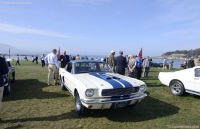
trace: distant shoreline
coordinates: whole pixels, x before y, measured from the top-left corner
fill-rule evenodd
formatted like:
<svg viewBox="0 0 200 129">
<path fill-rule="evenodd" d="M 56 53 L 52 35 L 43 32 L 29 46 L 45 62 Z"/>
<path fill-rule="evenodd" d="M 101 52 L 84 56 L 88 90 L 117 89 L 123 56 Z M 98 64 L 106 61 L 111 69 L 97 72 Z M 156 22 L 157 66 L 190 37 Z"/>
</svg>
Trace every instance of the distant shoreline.
<svg viewBox="0 0 200 129">
<path fill-rule="evenodd" d="M 175 60 L 186 60 L 184 59 L 188 60 L 191 58 L 188 58 L 178 57 L 166 56 L 158 56 L 154 57 L 151 58 L 155 58 L 162 59 Z"/>
</svg>

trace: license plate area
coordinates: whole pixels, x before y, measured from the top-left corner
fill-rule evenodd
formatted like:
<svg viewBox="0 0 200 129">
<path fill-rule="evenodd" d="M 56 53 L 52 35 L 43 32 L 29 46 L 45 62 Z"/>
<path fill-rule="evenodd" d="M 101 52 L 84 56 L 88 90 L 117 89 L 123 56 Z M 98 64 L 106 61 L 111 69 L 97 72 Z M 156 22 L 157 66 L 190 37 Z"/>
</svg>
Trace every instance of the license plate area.
<svg viewBox="0 0 200 129">
<path fill-rule="evenodd" d="M 119 103 L 115 103 L 115 108 L 122 108 L 127 106 L 127 102 L 117 102 Z"/>
</svg>

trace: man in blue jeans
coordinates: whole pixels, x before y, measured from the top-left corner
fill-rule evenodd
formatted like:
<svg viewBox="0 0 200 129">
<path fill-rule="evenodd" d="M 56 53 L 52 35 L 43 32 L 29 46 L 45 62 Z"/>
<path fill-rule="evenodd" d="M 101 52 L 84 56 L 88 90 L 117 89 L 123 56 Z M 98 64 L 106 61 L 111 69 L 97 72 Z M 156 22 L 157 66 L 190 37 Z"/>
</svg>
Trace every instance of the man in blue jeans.
<svg viewBox="0 0 200 129">
<path fill-rule="evenodd" d="M 0 57 L 0 109 L 2 106 L 2 102 L 4 87 L 4 80 L 3 75 L 7 74 L 9 70 L 8 69 L 7 62 L 6 64 L 5 58 Z M 1 121 L 1 117 L 0 119 Z"/>
</svg>

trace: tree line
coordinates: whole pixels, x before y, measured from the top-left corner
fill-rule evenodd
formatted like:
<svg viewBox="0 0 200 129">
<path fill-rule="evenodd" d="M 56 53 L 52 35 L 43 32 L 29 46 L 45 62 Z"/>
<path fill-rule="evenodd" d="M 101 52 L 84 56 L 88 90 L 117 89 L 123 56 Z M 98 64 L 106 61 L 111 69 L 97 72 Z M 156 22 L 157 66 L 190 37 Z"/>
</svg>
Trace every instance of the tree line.
<svg viewBox="0 0 200 129">
<path fill-rule="evenodd" d="M 179 50 L 168 52 L 162 54 L 162 56 L 169 56 L 173 54 L 183 54 L 183 56 L 181 57 L 185 58 L 189 58 L 193 56 L 194 57 L 198 56 L 199 54 L 200 56 L 200 48 L 194 50 L 193 49 L 189 50 Z"/>
</svg>

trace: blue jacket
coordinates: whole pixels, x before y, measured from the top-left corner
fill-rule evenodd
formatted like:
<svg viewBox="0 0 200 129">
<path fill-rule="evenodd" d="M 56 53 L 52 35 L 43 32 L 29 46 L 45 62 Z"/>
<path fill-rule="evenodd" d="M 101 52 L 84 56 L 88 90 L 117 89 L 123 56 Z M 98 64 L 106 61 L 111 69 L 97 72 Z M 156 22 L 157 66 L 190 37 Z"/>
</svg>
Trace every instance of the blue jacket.
<svg viewBox="0 0 200 129">
<path fill-rule="evenodd" d="M 4 84 L 3 75 L 7 74 L 9 70 L 8 69 L 7 62 L 6 64 L 5 58 L 0 57 L 0 87 L 4 86 Z"/>
<path fill-rule="evenodd" d="M 142 59 L 136 58 L 136 67 L 142 67 Z"/>
</svg>

